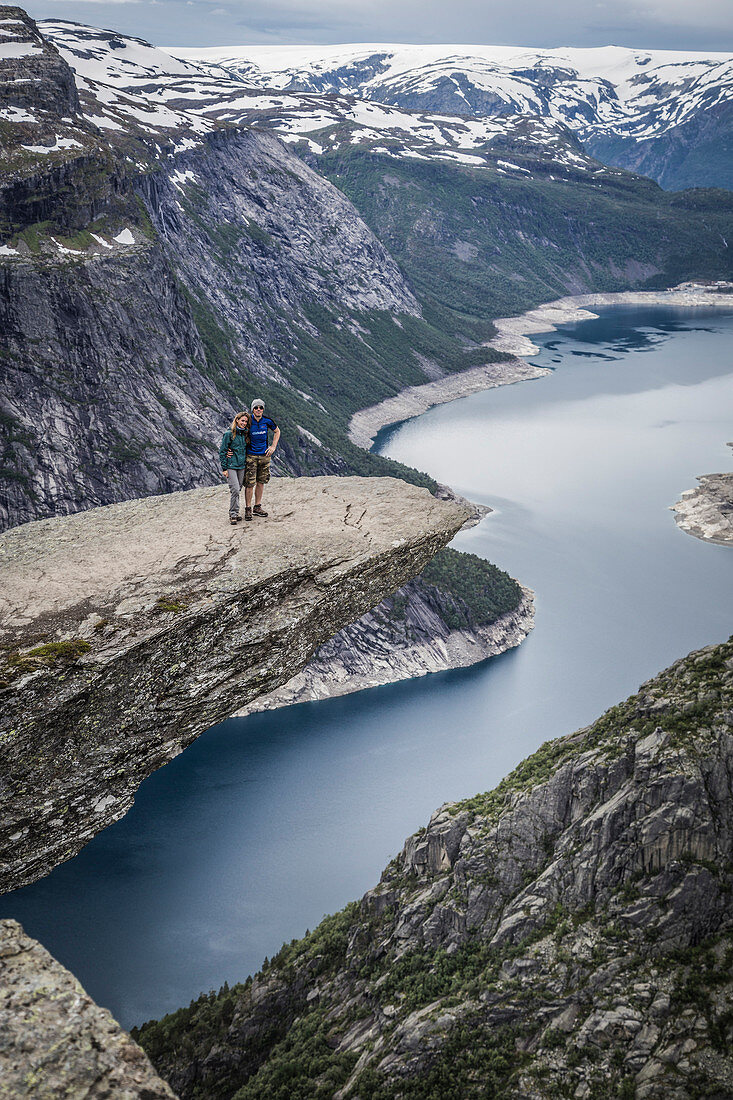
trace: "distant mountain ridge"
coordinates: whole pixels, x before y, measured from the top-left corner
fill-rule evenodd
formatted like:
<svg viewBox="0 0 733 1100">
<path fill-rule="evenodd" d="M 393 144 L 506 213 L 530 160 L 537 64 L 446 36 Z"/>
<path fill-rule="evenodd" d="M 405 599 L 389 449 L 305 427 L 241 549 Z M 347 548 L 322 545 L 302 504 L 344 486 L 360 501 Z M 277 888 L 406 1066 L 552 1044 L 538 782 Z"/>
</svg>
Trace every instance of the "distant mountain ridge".
<svg viewBox="0 0 733 1100">
<path fill-rule="evenodd" d="M 222 67 L 177 59 L 136 38 L 67 22 L 34 23 L 20 8 L 3 7 L 1 37 L 0 255 L 5 281 L 0 310 L 8 350 L 0 398 L 3 431 L 2 471 L 8 488 L 0 504 L 1 525 L 144 494 L 210 482 L 216 475 L 212 444 L 223 423 L 256 386 L 284 428 L 278 463 L 291 473 L 395 472 L 426 485 L 430 480 L 356 448 L 347 437 L 354 412 L 430 379 L 497 361 L 492 320 L 574 293 L 669 286 L 688 279 L 727 279 L 732 275 L 733 195 L 722 190 L 667 194 L 651 181 L 602 164 L 585 151 L 569 127 L 553 118 L 518 114 L 480 119 L 386 106 L 353 96 L 259 90 Z M 43 429 L 51 443 L 39 455 L 29 443 Z"/>
<path fill-rule="evenodd" d="M 667 189 L 695 186 L 733 187 L 733 54 L 637 50 L 619 47 L 542 49 L 490 46 L 418 46 L 377 44 L 303 47 L 252 46 L 169 50 L 176 56 L 199 66 L 222 68 L 250 85 L 283 91 L 346 94 L 400 108 L 480 118 L 527 114 L 566 125 L 591 154 L 615 165 L 651 176 Z"/>
</svg>

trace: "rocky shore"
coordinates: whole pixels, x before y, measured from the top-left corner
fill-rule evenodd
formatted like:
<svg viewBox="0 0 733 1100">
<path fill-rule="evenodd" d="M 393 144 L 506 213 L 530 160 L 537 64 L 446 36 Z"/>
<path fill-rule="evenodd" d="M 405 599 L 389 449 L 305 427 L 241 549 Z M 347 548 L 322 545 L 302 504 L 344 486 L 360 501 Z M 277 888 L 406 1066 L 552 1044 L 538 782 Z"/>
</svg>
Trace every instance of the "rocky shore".
<svg viewBox="0 0 733 1100">
<path fill-rule="evenodd" d="M 430 408 L 493 387 L 542 377 L 549 372 L 524 361 L 521 357 L 536 355 L 540 350 L 527 335 L 553 331 L 557 326 L 594 318 L 593 308 L 617 305 L 707 307 L 733 307 L 733 283 L 718 283 L 711 285 L 685 283 L 669 290 L 608 293 L 592 293 L 567 297 L 546 303 L 515 317 L 499 318 L 494 323 L 498 333 L 486 346 L 515 357 L 498 363 L 474 368 L 421 385 L 409 387 L 396 396 L 359 411 L 351 417 L 348 437 L 359 446 L 369 449 L 381 428 L 418 416 Z"/>
<path fill-rule="evenodd" d="M 733 547 L 733 473 L 703 475 L 697 478 L 699 486 L 683 493 L 680 500 L 672 507 L 678 526 L 684 531 L 702 540 Z"/>
<path fill-rule="evenodd" d="M 472 368 L 425 384 L 408 387 L 395 396 L 355 413 L 349 422 L 349 437 L 352 442 L 367 450 L 371 447 L 377 434 L 382 428 L 420 415 L 433 407 L 494 387 L 544 376 L 548 371 L 533 366 L 519 359 L 510 359 Z"/>
<path fill-rule="evenodd" d="M 692 308 L 698 307 L 727 306 L 733 310 L 733 283 L 702 284 L 686 283 L 667 290 L 651 291 L 632 291 L 613 293 L 593 293 L 565 297 L 542 305 L 519 316 L 496 319 L 494 323 L 498 334 L 487 344 L 495 349 L 520 357 L 538 354 L 539 349 L 527 336 L 554 331 L 558 326 L 595 318 L 593 309 L 615 305 L 644 306 L 676 306 Z"/>
<path fill-rule="evenodd" d="M 451 630 L 442 616 L 435 590 L 418 580 L 411 582 L 392 597 L 354 623 L 346 627 L 322 646 L 305 669 L 276 691 L 260 697 L 239 712 L 241 716 L 297 703 L 350 694 L 365 689 L 437 672 L 469 666 L 518 646 L 534 627 L 534 594 L 525 587 L 519 607 L 489 624 L 462 630 Z M 401 615 L 394 613 L 402 600 Z"/>
</svg>

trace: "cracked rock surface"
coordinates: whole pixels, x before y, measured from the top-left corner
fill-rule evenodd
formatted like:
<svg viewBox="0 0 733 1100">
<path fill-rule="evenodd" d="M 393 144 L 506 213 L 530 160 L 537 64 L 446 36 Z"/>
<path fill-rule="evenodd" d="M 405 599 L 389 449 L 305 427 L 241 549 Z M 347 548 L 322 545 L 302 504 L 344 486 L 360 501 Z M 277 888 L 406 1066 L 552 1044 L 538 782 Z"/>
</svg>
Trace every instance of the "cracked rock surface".
<svg viewBox="0 0 733 1100">
<path fill-rule="evenodd" d="M 0 673 L 3 679 L 0 736 L 0 782 L 4 811 L 0 834 L 0 884 L 5 891 L 37 879 L 126 812 L 142 779 L 169 760 L 207 728 L 294 676 L 321 643 L 418 574 L 468 517 L 466 507 L 434 499 L 427 491 L 390 478 L 322 478 L 280 479 L 267 488 L 269 518 L 229 526 L 227 489 L 225 485 L 136 500 L 18 527 L 0 536 L 5 585 L 0 602 Z"/>
</svg>

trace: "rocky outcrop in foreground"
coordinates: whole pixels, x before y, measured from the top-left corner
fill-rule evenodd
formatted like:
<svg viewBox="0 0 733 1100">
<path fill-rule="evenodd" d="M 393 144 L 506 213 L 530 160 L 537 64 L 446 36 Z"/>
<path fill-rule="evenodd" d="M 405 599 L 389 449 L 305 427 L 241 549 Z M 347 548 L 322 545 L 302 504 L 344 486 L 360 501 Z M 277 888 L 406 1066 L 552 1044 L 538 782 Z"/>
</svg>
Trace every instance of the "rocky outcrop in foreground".
<svg viewBox="0 0 733 1100">
<path fill-rule="evenodd" d="M 284 1100 L 292 1096 L 369 1100 L 411 1100 L 426 1097 L 599 1100 L 603 1097 L 673 1100 L 733 1096 L 733 909 L 733 639 L 678 661 L 588 728 L 543 746 L 491 792 L 442 807 L 388 866 L 377 888 L 281 951 L 255 978 L 142 1028 L 138 1037 L 162 1076 L 187 1100 Z"/>
<path fill-rule="evenodd" d="M 733 545 L 733 473 L 704 475 L 698 478 L 699 486 L 683 493 L 680 500 L 673 506 L 676 522 L 680 528 L 690 534 L 703 540 L 725 545 Z"/>
<path fill-rule="evenodd" d="M 418 574 L 468 517 L 466 507 L 436 500 L 428 491 L 388 478 L 309 478 L 280 480 L 269 489 L 270 519 L 231 527 L 227 521 L 228 489 L 223 486 L 142 499 L 22 526 L 0 536 L 5 586 L 0 599 L 0 674 L 3 698 L 0 731 L 0 789 L 4 805 L 0 832 L 0 886 L 5 890 L 33 881 L 76 852 L 98 831 L 127 812 L 141 780 L 176 755 L 202 732 L 253 699 L 292 678 L 322 642 Z"/>
<path fill-rule="evenodd" d="M 15 920 L 0 921 L 0 965 L 2 969 L 2 994 L 0 998 L 0 1098 L 10 1100 L 33 1096 L 34 1100 L 59 1100 L 60 1096 L 96 1100 L 176 1100 L 170 1088 L 158 1077 L 144 1053 L 117 1024 L 107 1010 L 99 1008 L 84 991 L 78 981 L 38 944 L 26 935 Z"/>
</svg>

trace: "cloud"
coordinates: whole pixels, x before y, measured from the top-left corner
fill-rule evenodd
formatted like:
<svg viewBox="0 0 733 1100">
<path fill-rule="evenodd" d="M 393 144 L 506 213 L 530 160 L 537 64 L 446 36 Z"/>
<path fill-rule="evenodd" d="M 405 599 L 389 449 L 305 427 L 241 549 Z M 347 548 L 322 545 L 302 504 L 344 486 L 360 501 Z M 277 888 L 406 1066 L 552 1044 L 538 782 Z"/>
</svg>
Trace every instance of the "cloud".
<svg viewBox="0 0 733 1100">
<path fill-rule="evenodd" d="M 183 45 L 388 43 L 489 44 L 525 45 L 531 47 L 618 45 L 651 49 L 733 51 L 733 29 L 729 0 L 624 0 L 558 0 L 550 5 L 544 0 L 451 0 L 352 0 L 223 0 L 182 0 L 160 0 L 154 5 L 136 0 L 64 0 L 66 19 L 90 20 L 89 9 L 100 23 L 116 22 L 120 31 L 146 37 L 158 43 Z M 57 17 L 59 0 L 37 0 L 32 14 L 38 19 L 47 13 Z M 127 17 L 122 14 L 133 4 Z"/>
<path fill-rule="evenodd" d="M 74 4 L 82 4 L 95 5 L 101 9 L 106 8 L 109 4 L 114 6 L 130 4 L 140 4 L 143 0 L 74 0 Z M 68 7 L 68 0 L 46 0 L 46 3 L 63 3 Z M 36 15 L 36 18 L 40 18 L 41 16 Z"/>
</svg>

